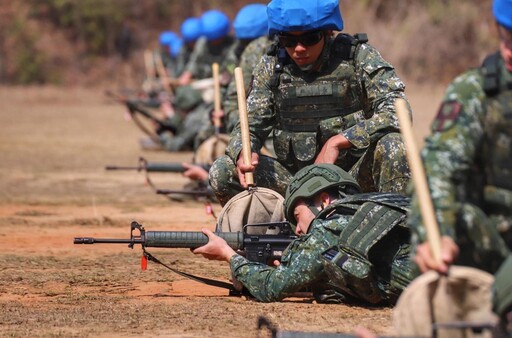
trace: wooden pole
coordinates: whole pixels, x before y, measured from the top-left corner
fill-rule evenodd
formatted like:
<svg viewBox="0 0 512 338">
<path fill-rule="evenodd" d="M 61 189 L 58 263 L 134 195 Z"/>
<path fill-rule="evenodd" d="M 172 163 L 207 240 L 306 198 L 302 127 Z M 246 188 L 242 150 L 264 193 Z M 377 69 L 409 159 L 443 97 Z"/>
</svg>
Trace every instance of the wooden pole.
<svg viewBox="0 0 512 338">
<path fill-rule="evenodd" d="M 423 222 L 426 228 L 427 237 L 432 254 L 437 264 L 441 264 L 441 243 L 438 225 L 435 217 L 435 213 L 429 190 L 425 173 L 420 155 L 415 143 L 413 132 L 407 106 L 406 101 L 402 99 L 397 99 L 395 103 L 397 114 L 399 121 L 402 135 L 405 143 L 408 161 L 411 169 L 412 176 L 419 202 Z"/>
<path fill-rule="evenodd" d="M 219 67 L 219 63 L 213 63 L 212 65 L 212 69 L 214 85 L 214 113 L 213 122 L 215 129 L 215 135 L 219 134 L 221 125 L 221 122 L 219 116 L 221 109 L 220 83 Z"/>
<path fill-rule="evenodd" d="M 242 70 L 240 67 L 236 67 L 234 71 L 237 94 L 240 123 L 242 142 L 242 152 L 243 160 L 245 165 L 251 165 L 251 152 L 252 154 L 249 132 L 248 119 L 247 115 L 246 98 L 245 89 Z M 254 178 L 252 172 L 245 172 L 245 179 L 249 187 L 254 186 Z"/>
</svg>

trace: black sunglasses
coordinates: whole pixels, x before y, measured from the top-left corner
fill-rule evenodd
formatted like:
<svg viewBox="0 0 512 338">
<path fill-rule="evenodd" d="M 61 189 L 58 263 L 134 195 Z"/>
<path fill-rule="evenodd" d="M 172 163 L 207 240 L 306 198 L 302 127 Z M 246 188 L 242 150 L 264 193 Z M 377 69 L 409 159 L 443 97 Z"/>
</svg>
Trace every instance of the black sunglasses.
<svg viewBox="0 0 512 338">
<path fill-rule="evenodd" d="M 290 48 L 295 47 L 299 43 L 305 46 L 312 46 L 316 44 L 321 41 L 321 40 L 324 35 L 324 31 L 316 31 L 298 35 L 291 35 L 279 34 L 278 37 L 280 45 L 284 47 Z"/>
</svg>

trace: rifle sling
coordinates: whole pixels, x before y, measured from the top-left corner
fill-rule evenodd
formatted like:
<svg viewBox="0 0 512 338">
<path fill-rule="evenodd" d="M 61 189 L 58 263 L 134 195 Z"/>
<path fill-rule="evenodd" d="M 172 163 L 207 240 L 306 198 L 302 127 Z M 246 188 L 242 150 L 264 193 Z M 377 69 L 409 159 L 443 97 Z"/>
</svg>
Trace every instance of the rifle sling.
<svg viewBox="0 0 512 338">
<path fill-rule="evenodd" d="M 180 271 L 171 267 L 157 259 L 144 249 L 143 248 L 144 255 L 147 259 L 159 264 L 163 265 L 163 266 L 177 274 L 182 276 L 193 280 L 199 282 L 212 286 L 228 289 L 230 292 L 238 292 L 232 284 L 221 281 L 211 279 L 203 277 L 196 276 L 191 274 Z"/>
</svg>

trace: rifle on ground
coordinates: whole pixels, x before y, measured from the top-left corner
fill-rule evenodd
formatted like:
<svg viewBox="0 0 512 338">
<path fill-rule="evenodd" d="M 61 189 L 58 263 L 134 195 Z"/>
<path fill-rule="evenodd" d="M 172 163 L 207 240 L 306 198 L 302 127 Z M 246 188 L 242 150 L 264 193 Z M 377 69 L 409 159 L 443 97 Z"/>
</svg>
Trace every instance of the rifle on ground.
<svg viewBox="0 0 512 338">
<path fill-rule="evenodd" d="M 154 190 L 156 194 L 163 195 L 174 201 L 179 200 L 175 195 L 189 195 L 196 198 L 201 197 L 205 197 L 209 200 L 215 200 L 215 196 L 212 190 L 200 181 L 196 188 L 190 189 L 161 189 L 157 188 L 150 178 L 149 173 L 152 172 L 182 173 L 187 170 L 181 163 L 172 162 L 164 163 L 153 162 L 153 163 L 148 162 L 145 158 L 140 157 L 137 166 L 106 166 L 105 170 L 128 170 L 145 171 L 146 183 Z M 199 166 L 208 172 L 210 166 L 205 164 Z"/>
<path fill-rule="evenodd" d="M 156 194 L 165 195 L 170 195 L 177 194 L 199 196 L 210 198 L 216 197 L 211 189 L 212 188 L 205 187 L 207 188 L 201 188 L 189 190 L 166 189 L 156 189 Z"/>
<path fill-rule="evenodd" d="M 145 133 L 152 138 L 152 140 L 159 144 L 160 141 L 157 135 L 165 131 L 169 131 L 173 134 L 177 134 L 177 129 L 175 126 L 168 123 L 164 120 L 157 117 L 152 113 L 144 108 L 139 104 L 138 100 L 131 100 L 121 95 L 112 92 L 108 90 L 104 92 L 107 96 L 123 104 L 127 107 L 129 113 L 133 120 L 140 129 Z M 153 122 L 157 125 L 156 133 L 150 130 L 138 119 L 137 115 L 140 115 L 149 120 Z"/>
<path fill-rule="evenodd" d="M 74 237 L 74 244 L 126 244 L 132 249 L 136 244 L 140 244 L 143 250 L 142 270 L 145 270 L 148 260 L 161 264 L 172 271 L 186 277 L 206 284 L 229 289 L 231 295 L 239 294 L 232 284 L 196 276 L 179 271 L 163 263 L 147 252 L 146 248 L 150 247 L 169 248 L 187 248 L 194 249 L 207 244 L 209 240 L 207 236 L 201 232 L 185 231 L 146 231 L 143 226 L 136 221 L 132 221 L 131 226 L 130 239 L 118 239 L 83 237 Z M 284 250 L 296 237 L 288 222 L 276 222 L 274 223 L 264 223 L 245 225 L 242 232 L 217 232 L 216 235 L 224 239 L 230 247 L 239 252 L 251 261 L 267 264 L 280 259 Z M 278 234 L 267 234 L 276 232 Z M 138 230 L 138 234 L 133 232 Z"/>
<path fill-rule="evenodd" d="M 151 172 L 166 172 L 181 173 L 187 170 L 181 163 L 173 162 L 149 162 L 144 158 L 140 156 L 138 166 L 119 166 L 109 165 L 104 168 L 107 170 L 131 170 Z M 206 165 L 199 165 L 208 172 L 210 166 Z"/>
</svg>

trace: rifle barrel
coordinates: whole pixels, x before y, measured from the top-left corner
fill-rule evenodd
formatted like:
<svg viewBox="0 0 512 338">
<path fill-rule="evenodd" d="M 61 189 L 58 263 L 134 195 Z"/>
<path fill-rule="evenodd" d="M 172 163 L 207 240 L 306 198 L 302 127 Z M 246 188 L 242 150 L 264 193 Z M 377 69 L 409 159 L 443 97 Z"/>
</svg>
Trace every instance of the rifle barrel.
<svg viewBox="0 0 512 338">
<path fill-rule="evenodd" d="M 145 168 L 141 167 L 129 166 L 107 166 L 106 165 L 105 170 L 135 170 L 140 171 Z"/>
<path fill-rule="evenodd" d="M 183 231 L 146 231 L 143 237 L 139 237 L 128 239 L 113 239 L 103 238 L 81 237 L 74 237 L 74 244 L 141 244 L 145 247 L 178 248 L 189 248 L 193 249 L 207 244 L 209 240 L 207 236 L 201 232 Z M 236 250 L 243 249 L 244 245 L 244 237 L 242 232 L 219 232 L 215 234 L 224 239 L 230 247 Z"/>
<path fill-rule="evenodd" d="M 148 231 L 146 234 L 146 247 L 153 247 L 178 248 L 189 248 L 193 249 L 207 244 L 209 240 L 207 236 L 201 232 L 181 231 Z M 239 232 L 220 232 L 215 234 L 224 239 L 230 247 L 236 250 L 242 249 L 244 245 L 243 233 Z"/>
<path fill-rule="evenodd" d="M 207 189 L 197 190 L 184 190 L 164 189 L 156 189 L 156 194 L 166 195 L 179 194 L 187 195 L 202 196 L 213 196 L 213 192 Z"/>
</svg>

